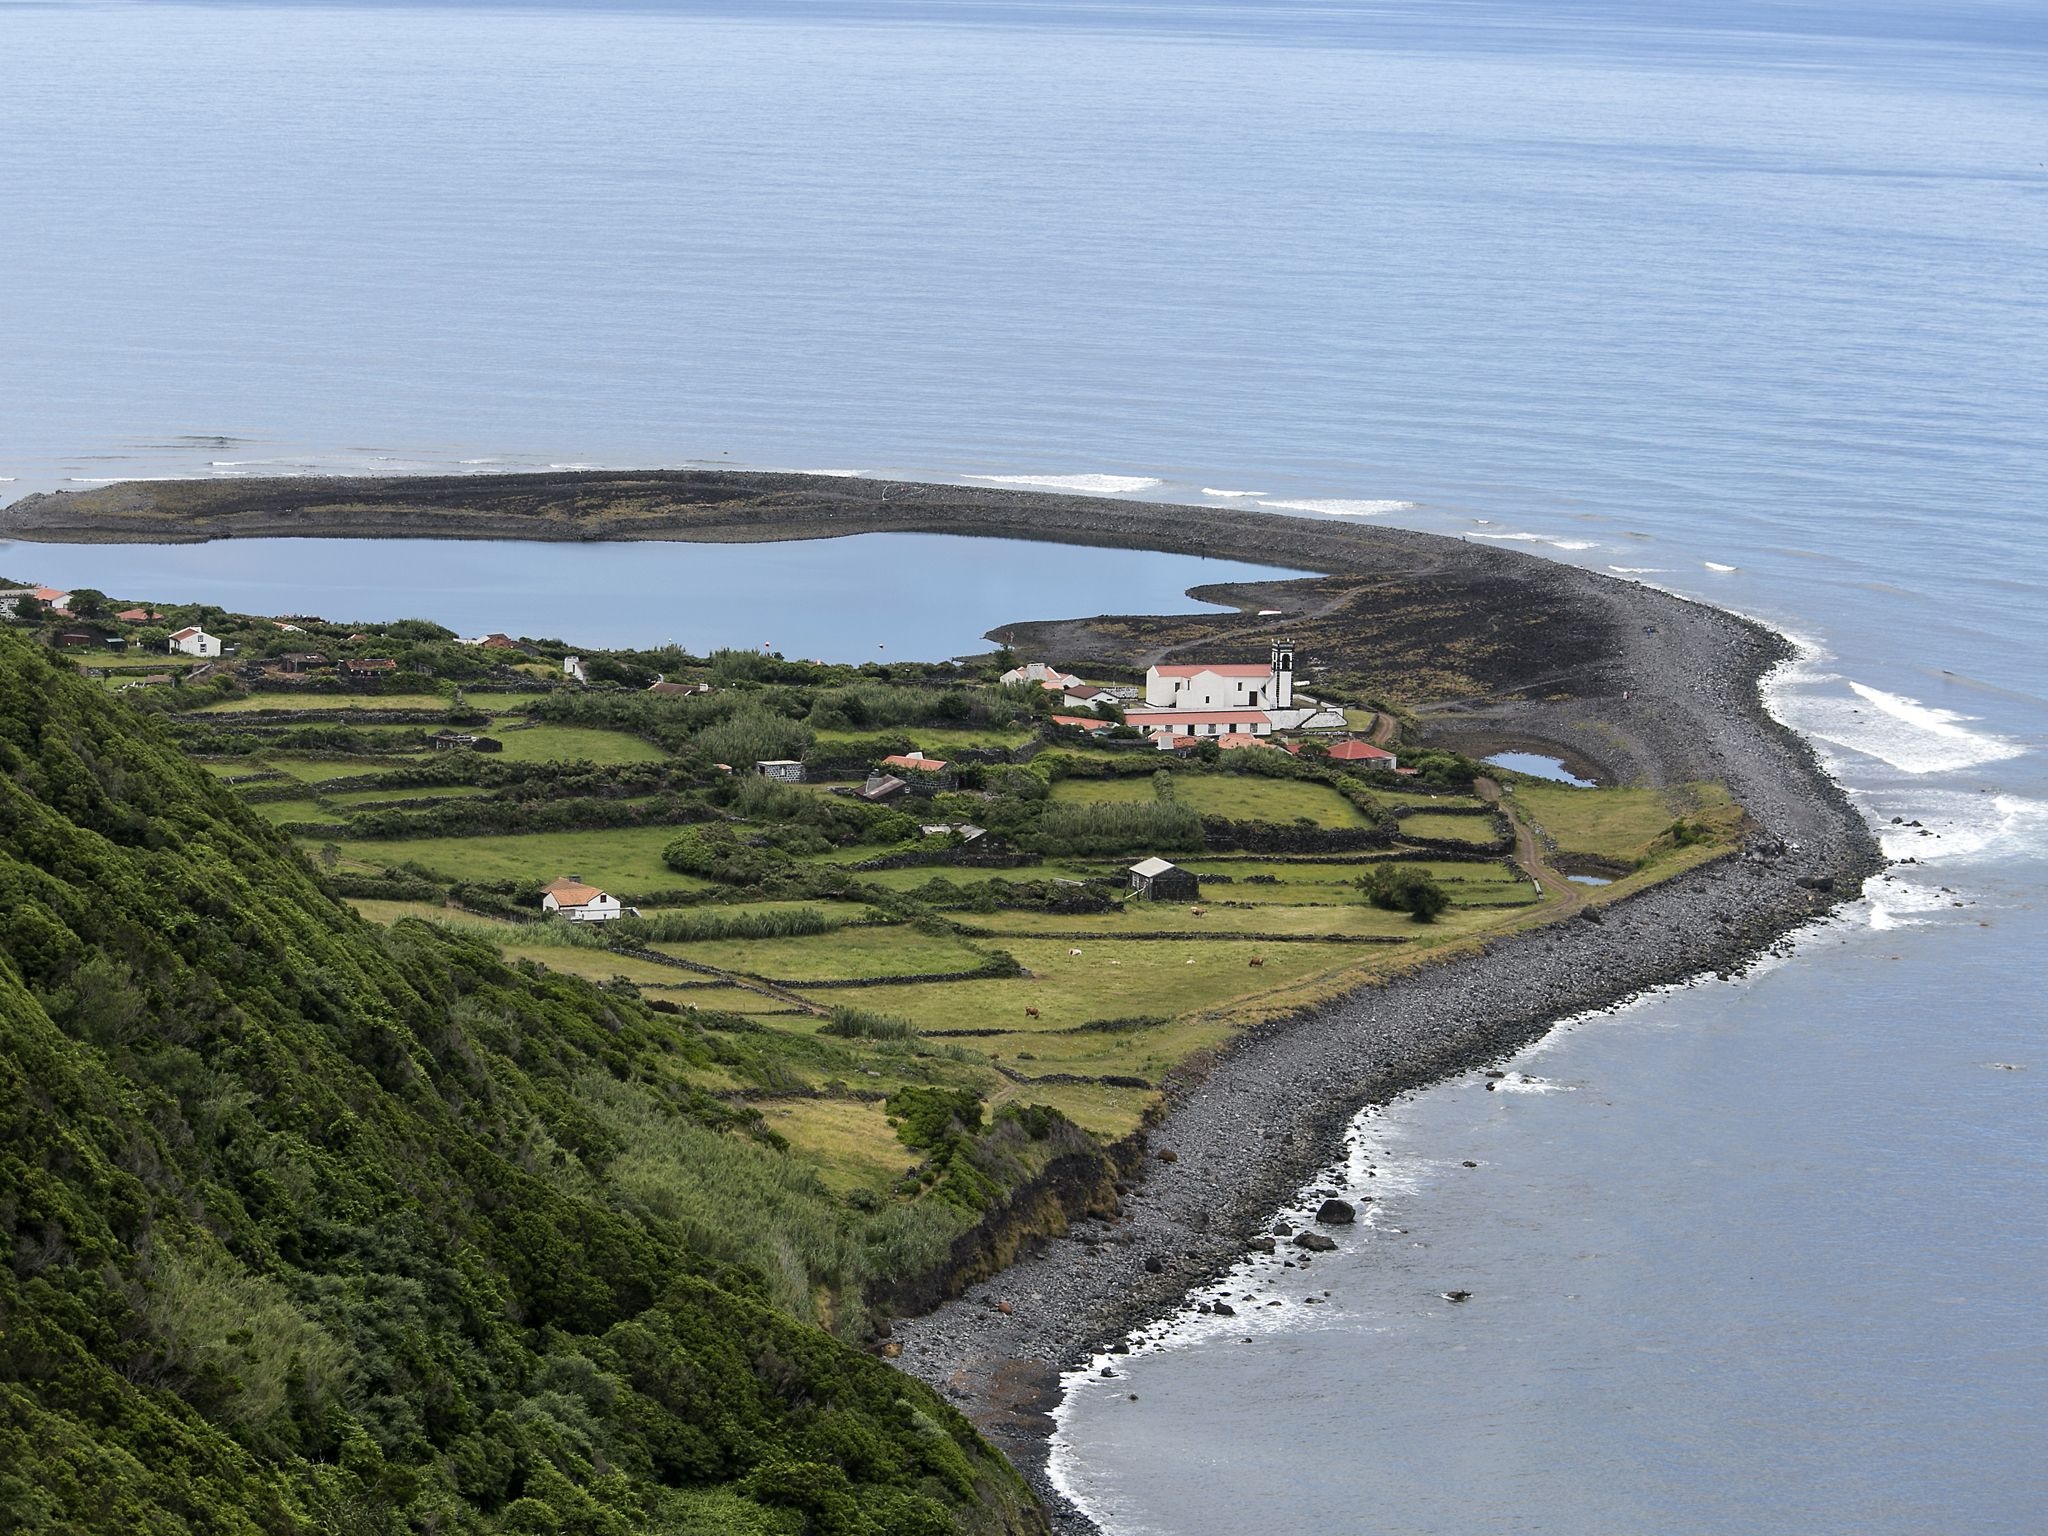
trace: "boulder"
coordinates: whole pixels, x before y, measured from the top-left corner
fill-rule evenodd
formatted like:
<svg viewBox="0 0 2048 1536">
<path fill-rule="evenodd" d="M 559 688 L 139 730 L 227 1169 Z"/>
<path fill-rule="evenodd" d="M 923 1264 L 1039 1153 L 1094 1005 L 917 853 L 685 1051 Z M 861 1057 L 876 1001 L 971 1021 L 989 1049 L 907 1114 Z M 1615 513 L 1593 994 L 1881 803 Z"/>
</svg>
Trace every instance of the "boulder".
<svg viewBox="0 0 2048 1536">
<path fill-rule="evenodd" d="M 1147 1273 L 1154 1274 L 1161 1274 L 1165 1268 L 1163 1262 L 1158 1256 L 1154 1255 L 1146 1258 L 1143 1262 L 1143 1266 Z"/>
<path fill-rule="evenodd" d="M 1213 1304 L 1212 1311 L 1215 1315 L 1229 1317 L 1236 1315 L 1235 1309 L 1227 1302 L 1219 1301 Z"/>
<path fill-rule="evenodd" d="M 1293 1242 L 1296 1247 L 1312 1252 L 1323 1252 L 1334 1251 L 1337 1246 L 1334 1240 L 1321 1234 L 1312 1232 L 1304 1232 L 1294 1237 Z"/>
<path fill-rule="evenodd" d="M 1276 1240 L 1270 1236 L 1261 1236 L 1251 1240 L 1248 1245 L 1251 1250 L 1270 1255 L 1276 1251 Z"/>
<path fill-rule="evenodd" d="M 1339 1198 L 1332 1197 L 1323 1201 L 1317 1211 L 1315 1219 L 1318 1223 L 1326 1225 L 1349 1225 L 1356 1221 L 1356 1209 L 1351 1203 Z"/>
</svg>

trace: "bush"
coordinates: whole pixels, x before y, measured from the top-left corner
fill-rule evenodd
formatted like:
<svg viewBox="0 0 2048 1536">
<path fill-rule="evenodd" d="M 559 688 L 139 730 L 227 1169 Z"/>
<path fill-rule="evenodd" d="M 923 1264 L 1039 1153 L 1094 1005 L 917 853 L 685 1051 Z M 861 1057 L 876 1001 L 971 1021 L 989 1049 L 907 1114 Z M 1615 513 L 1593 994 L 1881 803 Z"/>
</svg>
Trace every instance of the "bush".
<svg viewBox="0 0 2048 1536">
<path fill-rule="evenodd" d="M 1408 912 L 1416 922 L 1431 922 L 1450 905 L 1450 897 L 1427 871 L 1409 865 L 1381 864 L 1374 867 L 1357 882 L 1372 906 L 1385 910 Z"/>
<path fill-rule="evenodd" d="M 832 1009 L 827 1023 L 819 1028 L 821 1034 L 842 1038 L 878 1040 L 906 1040 L 914 1038 L 917 1032 L 911 1024 L 899 1018 L 851 1006 L 840 1006 Z"/>
</svg>

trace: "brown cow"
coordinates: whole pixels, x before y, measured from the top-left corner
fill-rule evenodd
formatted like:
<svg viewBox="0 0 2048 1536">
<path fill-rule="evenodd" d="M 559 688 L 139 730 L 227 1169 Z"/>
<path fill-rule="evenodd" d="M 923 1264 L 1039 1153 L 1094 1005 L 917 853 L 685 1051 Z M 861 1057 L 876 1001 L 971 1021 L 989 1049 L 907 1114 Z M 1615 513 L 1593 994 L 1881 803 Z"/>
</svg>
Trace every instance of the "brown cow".
<svg viewBox="0 0 2048 1536">
<path fill-rule="evenodd" d="M 1262 956 L 1252 956 L 1248 962 L 1250 967 L 1262 967 L 1264 963 Z"/>
<path fill-rule="evenodd" d="M 1024 1011 L 1027 1018 L 1036 1020 L 1040 1018 L 1040 1010 L 1035 1007 L 1026 1007 Z"/>
</svg>

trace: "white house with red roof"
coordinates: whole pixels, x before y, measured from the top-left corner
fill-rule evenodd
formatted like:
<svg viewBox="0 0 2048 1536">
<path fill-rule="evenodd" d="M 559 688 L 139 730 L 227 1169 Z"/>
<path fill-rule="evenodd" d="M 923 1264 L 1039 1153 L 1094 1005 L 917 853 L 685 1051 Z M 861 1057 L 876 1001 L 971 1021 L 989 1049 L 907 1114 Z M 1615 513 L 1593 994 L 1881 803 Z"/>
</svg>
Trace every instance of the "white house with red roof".
<svg viewBox="0 0 2048 1536">
<path fill-rule="evenodd" d="M 1045 662 L 1032 662 L 1011 669 L 1003 674 L 999 680 L 1006 685 L 1034 683 L 1051 691 L 1061 691 L 1082 686 L 1084 682 L 1079 676 L 1065 672 Z"/>
<path fill-rule="evenodd" d="M 544 889 L 540 904 L 544 912 L 561 916 L 572 922 L 605 921 L 619 919 L 624 913 L 618 898 L 571 875 L 553 880 Z"/>
<path fill-rule="evenodd" d="M 1368 742 L 1354 739 L 1333 743 L 1329 748 L 1329 756 L 1332 761 L 1366 768 L 1393 771 L 1398 767 L 1397 755 Z"/>
<path fill-rule="evenodd" d="M 1130 711 L 1126 723 L 1149 736 L 1161 749 L 1204 739 L 1219 739 L 1233 736 L 1264 737 L 1272 735 L 1275 728 L 1273 716 L 1267 711 L 1254 709 L 1180 710 Z"/>
<path fill-rule="evenodd" d="M 221 655 L 222 641 L 196 626 L 187 626 L 170 635 L 167 642 L 169 651 L 204 658 L 216 658 Z"/>
<path fill-rule="evenodd" d="M 1205 710 L 1284 709 L 1293 707 L 1293 647 L 1288 642 L 1274 642 L 1269 663 L 1204 663 L 1156 665 L 1148 669 L 1144 698 L 1147 708 L 1169 710 Z"/>
</svg>

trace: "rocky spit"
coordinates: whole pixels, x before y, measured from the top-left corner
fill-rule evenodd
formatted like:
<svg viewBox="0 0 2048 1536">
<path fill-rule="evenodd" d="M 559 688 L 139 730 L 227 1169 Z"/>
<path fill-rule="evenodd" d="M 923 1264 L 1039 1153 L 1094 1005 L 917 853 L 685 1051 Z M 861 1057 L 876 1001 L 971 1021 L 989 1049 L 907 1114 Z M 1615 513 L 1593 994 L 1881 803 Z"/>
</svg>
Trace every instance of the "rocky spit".
<svg viewBox="0 0 2048 1536">
<path fill-rule="evenodd" d="M 1474 707 L 1431 716 L 1431 738 L 1472 750 L 1546 746 L 1613 779 L 1665 783 L 1715 779 L 1728 784 L 1755 824 L 1740 852 L 1611 905 L 1495 942 L 1483 955 L 1446 962 L 1243 1036 L 1202 1079 L 1176 1090 L 1118 1220 L 1087 1222 L 931 1314 L 895 1325 L 900 1366 L 949 1393 L 1037 1487 L 1057 1531 L 1073 1536 L 1096 1528 L 1048 1482 L 1047 1459 L 1061 1372 L 1083 1364 L 1135 1326 L 1171 1314 L 1240 1259 L 1300 1187 L 1340 1154 L 1345 1126 L 1363 1106 L 1508 1056 L 1563 1019 L 1687 977 L 1734 973 L 1855 892 L 1882 863 L 1866 825 L 1799 739 L 1765 713 L 1758 685 L 1790 649 L 1779 636 L 1724 611 L 1566 567 L 1550 566 L 1536 580 L 1570 582 L 1609 613 L 1621 644 L 1598 694 Z M 1327 1230 L 1341 1247 L 1350 1234 L 1336 1223 Z"/>
<path fill-rule="evenodd" d="M 933 1312 L 894 1324 L 898 1365 L 947 1392 L 1033 1483 L 1063 1536 L 1095 1530 L 1047 1481 L 1047 1450 L 1061 1377 L 1144 1322 L 1168 1316 L 1251 1251 L 1276 1211 L 1341 1151 L 1343 1128 L 1363 1106 L 1508 1056 L 1565 1018 L 1693 977 L 1736 972 L 1857 891 L 1882 862 L 1868 827 L 1797 736 L 1767 714 L 1759 685 L 1792 651 L 1785 639 L 1741 617 L 1623 580 L 1491 546 L 1352 521 L 1027 492 L 811 476 L 689 471 L 418 478 L 129 483 L 90 492 L 30 496 L 0 511 L 0 535 L 44 541 L 168 541 L 261 535 L 762 541 L 884 531 L 938 532 L 1153 549 L 1253 561 L 1350 579 L 1396 583 L 1457 597 L 1514 643 L 1497 654 L 1491 698 L 1448 702 L 1423 712 L 1425 739 L 1477 755 L 1510 747 L 1549 751 L 1613 783 L 1726 783 L 1753 823 L 1738 853 L 1636 894 L 1243 1034 L 1201 1077 L 1176 1084 L 1115 1220 L 1090 1220 Z M 1219 644 L 1263 641 L 1258 599 L 1215 621 Z M 1058 662 L 1063 637 L 1092 644 L 1088 621 L 1028 627 Z M 1356 1229 L 1334 1220 L 1317 1234 L 1342 1247 Z"/>
</svg>

